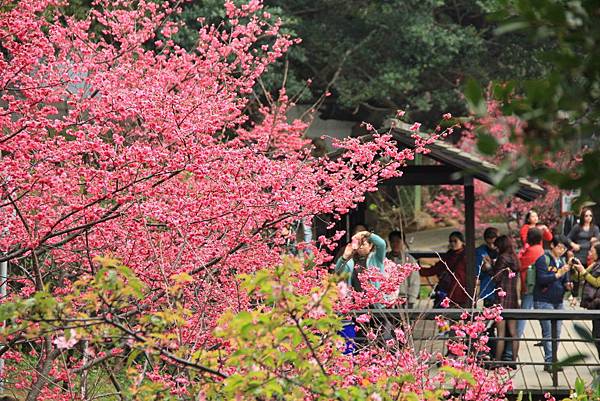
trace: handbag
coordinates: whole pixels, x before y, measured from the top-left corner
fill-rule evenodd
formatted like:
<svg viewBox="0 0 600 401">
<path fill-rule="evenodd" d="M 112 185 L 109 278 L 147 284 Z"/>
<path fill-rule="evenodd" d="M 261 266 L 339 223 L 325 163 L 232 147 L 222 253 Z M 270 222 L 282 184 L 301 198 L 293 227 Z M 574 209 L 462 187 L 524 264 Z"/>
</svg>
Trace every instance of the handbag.
<svg viewBox="0 0 600 401">
<path fill-rule="evenodd" d="M 600 294 L 599 292 L 600 288 L 595 288 L 590 284 L 586 282 L 583 287 L 581 303 L 580 302 L 581 307 L 588 309 L 600 309 Z"/>
<path fill-rule="evenodd" d="M 600 288 L 593 287 L 591 284 L 586 281 L 583 286 L 581 302 L 580 305 L 587 309 L 600 309 Z M 600 276 L 600 264 L 596 263 L 593 267 L 588 274 L 592 274 L 595 278 L 596 277 Z"/>
</svg>

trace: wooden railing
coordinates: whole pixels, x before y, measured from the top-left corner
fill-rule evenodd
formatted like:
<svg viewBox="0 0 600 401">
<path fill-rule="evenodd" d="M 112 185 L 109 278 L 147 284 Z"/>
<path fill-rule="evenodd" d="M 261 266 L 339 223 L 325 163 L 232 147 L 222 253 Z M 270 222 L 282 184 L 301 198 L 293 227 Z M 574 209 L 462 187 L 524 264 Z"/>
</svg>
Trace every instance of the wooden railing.
<svg viewBox="0 0 600 401">
<path fill-rule="evenodd" d="M 600 310 L 569 310 L 523 309 L 506 309 L 502 311 L 502 318 L 509 320 L 549 320 L 551 324 L 551 337 L 545 340 L 551 341 L 552 349 L 552 362 L 515 362 L 516 365 L 550 366 L 553 386 L 558 387 L 558 368 L 564 366 L 573 366 L 600 367 L 600 363 L 585 363 L 571 362 L 561 363 L 557 358 L 559 343 L 573 342 L 600 342 L 600 339 L 568 338 L 558 338 L 558 321 L 585 321 L 600 320 Z M 478 309 L 377 309 L 356 310 L 351 313 L 358 315 L 366 313 L 371 315 L 377 321 L 383 322 L 387 321 L 394 322 L 406 317 L 409 321 L 424 320 L 433 320 L 438 316 L 442 316 L 447 319 L 458 320 L 461 314 L 466 311 L 473 315 L 482 311 Z M 542 341 L 542 338 L 528 338 L 524 337 L 517 340 L 522 341 Z M 496 339 L 509 341 L 516 339 L 513 337 L 496 337 Z M 490 361 L 489 364 L 504 363 L 501 361 Z M 413 340 L 425 340 L 428 338 L 413 338 Z M 451 339 L 456 337 L 445 337 L 445 340 Z"/>
</svg>

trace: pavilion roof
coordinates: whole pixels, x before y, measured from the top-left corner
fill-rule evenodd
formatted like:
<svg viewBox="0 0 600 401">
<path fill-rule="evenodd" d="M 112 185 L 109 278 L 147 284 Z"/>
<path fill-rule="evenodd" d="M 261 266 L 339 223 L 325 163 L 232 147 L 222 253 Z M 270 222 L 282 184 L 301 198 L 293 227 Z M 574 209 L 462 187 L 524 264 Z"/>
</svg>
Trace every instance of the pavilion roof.
<svg viewBox="0 0 600 401">
<path fill-rule="evenodd" d="M 436 140 L 427 146 L 429 152 L 425 156 L 440 163 L 468 173 L 477 179 L 492 185 L 496 184 L 501 172 L 498 166 L 483 159 L 477 155 L 462 150 L 447 141 L 440 140 Z M 528 179 L 523 178 L 519 178 L 518 183 L 519 187 L 515 195 L 523 200 L 530 201 L 545 194 L 546 190 L 538 184 Z M 390 133 L 396 142 L 401 146 L 411 148 L 415 147 L 414 133 L 406 128 L 402 127 L 391 128 Z"/>
</svg>

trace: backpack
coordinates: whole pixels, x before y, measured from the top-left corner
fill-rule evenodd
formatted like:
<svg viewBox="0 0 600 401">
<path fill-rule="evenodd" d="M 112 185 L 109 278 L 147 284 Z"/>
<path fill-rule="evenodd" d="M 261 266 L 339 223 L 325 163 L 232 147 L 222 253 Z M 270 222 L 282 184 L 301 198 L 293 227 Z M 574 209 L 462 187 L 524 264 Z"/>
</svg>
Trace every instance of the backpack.
<svg viewBox="0 0 600 401">
<path fill-rule="evenodd" d="M 530 265 L 529 265 L 527 270 L 525 284 L 526 282 L 526 294 L 533 294 L 534 288 L 535 288 L 536 278 L 536 273 L 535 262 Z M 550 264 L 550 257 L 548 254 L 544 253 L 545 261 L 547 266 L 551 265 Z"/>
<path fill-rule="evenodd" d="M 587 309 L 600 309 L 600 294 L 599 292 L 600 288 L 593 287 L 591 284 L 586 281 L 583 286 L 581 301 L 580 305 Z M 600 276 L 600 263 L 596 263 L 593 267 L 588 274 L 592 274 L 595 278 Z"/>
</svg>

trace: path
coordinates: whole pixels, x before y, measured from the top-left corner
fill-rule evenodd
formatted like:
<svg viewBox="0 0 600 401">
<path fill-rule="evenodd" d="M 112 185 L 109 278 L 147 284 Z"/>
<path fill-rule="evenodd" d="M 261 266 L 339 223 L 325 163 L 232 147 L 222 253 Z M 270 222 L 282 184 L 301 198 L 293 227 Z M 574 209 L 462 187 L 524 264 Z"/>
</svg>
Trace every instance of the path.
<svg viewBox="0 0 600 401">
<path fill-rule="evenodd" d="M 544 391 L 557 392 L 565 392 L 574 388 L 576 379 L 580 376 L 588 385 L 593 381 L 595 367 L 589 366 L 576 366 L 564 367 L 564 371 L 558 373 L 558 387 L 553 387 L 551 374 L 544 371 L 542 365 L 525 365 L 512 372 L 511 376 L 515 393 L 520 392 L 538 394 Z M 586 355 L 584 360 L 576 363 L 581 364 L 599 364 L 599 359 L 593 344 L 584 342 L 573 342 L 568 340 L 580 339 L 574 328 L 574 322 L 586 326 L 591 332 L 591 321 L 563 321 L 561 340 L 566 340 L 559 345 L 558 360 L 563 360 L 569 356 L 575 355 L 580 353 Z M 443 338 L 437 337 L 437 330 L 433 321 L 417 321 L 414 325 L 414 338 L 423 338 L 423 340 L 415 341 L 415 348 L 443 352 Z M 518 361 L 524 363 L 543 362 L 543 348 L 534 345 L 536 341 L 522 341 Z M 541 338 L 541 329 L 538 321 L 527 321 L 524 338 Z M 420 300 L 417 309 L 428 309 L 432 306 L 430 300 Z M 575 309 L 570 306 L 565 306 L 566 309 Z"/>
</svg>

